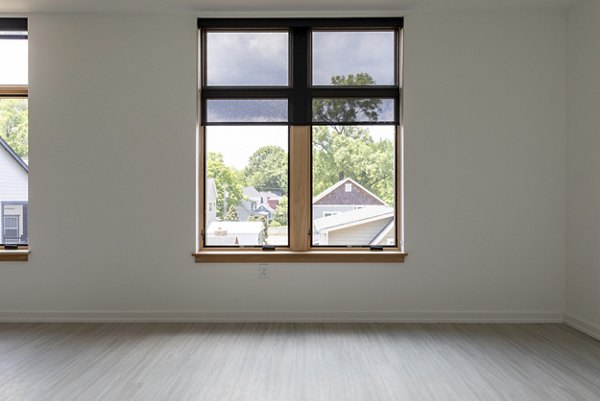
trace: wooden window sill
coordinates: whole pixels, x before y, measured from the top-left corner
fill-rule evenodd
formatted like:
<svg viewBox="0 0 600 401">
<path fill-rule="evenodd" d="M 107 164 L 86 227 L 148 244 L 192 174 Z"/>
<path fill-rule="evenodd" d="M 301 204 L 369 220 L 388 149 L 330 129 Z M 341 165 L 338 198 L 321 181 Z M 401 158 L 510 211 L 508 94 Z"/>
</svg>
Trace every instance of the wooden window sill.
<svg viewBox="0 0 600 401">
<path fill-rule="evenodd" d="M 5 261 L 16 261 L 21 262 L 28 261 L 30 251 L 28 249 L 16 250 L 8 250 L 0 249 L 0 262 Z"/>
<path fill-rule="evenodd" d="M 298 252 L 283 250 L 270 251 L 254 250 L 204 250 L 193 254 L 196 263 L 281 263 L 310 263 L 314 262 L 323 263 L 403 263 L 406 253 L 396 250 L 373 251 L 365 250 L 316 250 L 304 252 Z"/>
</svg>

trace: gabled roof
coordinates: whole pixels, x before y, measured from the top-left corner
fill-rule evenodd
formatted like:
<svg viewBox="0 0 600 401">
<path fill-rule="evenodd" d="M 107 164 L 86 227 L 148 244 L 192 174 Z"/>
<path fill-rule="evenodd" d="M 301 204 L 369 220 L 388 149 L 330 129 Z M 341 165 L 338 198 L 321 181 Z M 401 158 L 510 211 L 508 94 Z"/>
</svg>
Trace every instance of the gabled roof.
<svg viewBox="0 0 600 401">
<path fill-rule="evenodd" d="M 272 192 L 266 191 L 261 192 L 257 190 L 254 186 L 247 186 L 243 187 L 242 191 L 245 197 L 249 200 L 265 203 L 267 200 L 274 199 L 278 200 L 282 197 Z"/>
<path fill-rule="evenodd" d="M 275 210 L 265 203 L 258 205 L 253 211 L 253 213 L 260 212 L 260 210 L 263 210 L 269 213 L 274 213 Z"/>
<path fill-rule="evenodd" d="M 257 191 L 255 187 L 251 186 L 247 186 L 242 189 L 243 194 L 250 200 L 259 201 L 261 196 L 259 192 Z"/>
<path fill-rule="evenodd" d="M 351 178 L 344 178 L 328 188 L 313 198 L 313 205 L 316 204 L 332 193 L 343 185 L 349 183 L 357 187 L 361 191 L 365 193 L 368 197 L 372 198 L 373 202 L 372 204 L 386 205 L 386 203 L 374 194 L 361 185 Z M 330 203 L 333 204 L 339 204 L 337 203 Z"/>
<path fill-rule="evenodd" d="M 345 212 L 330 216 L 318 218 L 319 219 L 314 220 L 314 225 L 317 232 L 328 232 L 358 225 L 364 224 L 383 219 L 394 218 L 394 208 L 387 206 L 370 206 L 363 208 Z"/>
<path fill-rule="evenodd" d="M 0 147 L 10 154 L 13 159 L 28 173 L 29 169 L 28 166 L 23 160 L 12 148 L 1 136 L 0 138 Z"/>
<path fill-rule="evenodd" d="M 265 192 L 260 192 L 260 196 L 261 198 L 272 199 L 279 199 L 282 197 L 272 192 L 267 191 Z"/>
</svg>

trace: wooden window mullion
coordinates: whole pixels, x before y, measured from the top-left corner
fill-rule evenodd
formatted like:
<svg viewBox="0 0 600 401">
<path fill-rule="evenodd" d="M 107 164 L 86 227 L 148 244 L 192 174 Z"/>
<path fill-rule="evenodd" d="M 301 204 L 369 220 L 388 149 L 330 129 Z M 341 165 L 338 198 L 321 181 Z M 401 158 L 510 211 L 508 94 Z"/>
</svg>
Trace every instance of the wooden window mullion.
<svg viewBox="0 0 600 401">
<path fill-rule="evenodd" d="M 300 252 L 309 250 L 311 241 L 310 234 L 311 224 L 311 201 L 312 197 L 311 182 L 311 126 L 292 126 L 290 138 L 290 170 L 289 207 L 290 239 L 289 237 L 290 250 Z"/>
</svg>

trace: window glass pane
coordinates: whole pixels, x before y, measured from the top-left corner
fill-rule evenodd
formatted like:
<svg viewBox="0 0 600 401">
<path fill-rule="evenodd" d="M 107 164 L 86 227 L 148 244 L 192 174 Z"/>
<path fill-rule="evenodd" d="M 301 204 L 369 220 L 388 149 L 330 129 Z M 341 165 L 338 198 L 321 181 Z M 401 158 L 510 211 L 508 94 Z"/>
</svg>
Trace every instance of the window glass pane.
<svg viewBox="0 0 600 401">
<path fill-rule="evenodd" d="M 312 241 L 313 246 L 366 246 L 375 245 L 392 246 L 396 245 L 395 226 L 395 180 L 396 131 L 394 126 L 314 126 L 312 131 L 313 197 L 312 214 L 313 218 Z"/>
<path fill-rule="evenodd" d="M 0 244 L 28 244 L 28 103 L 27 99 L 16 99 L 0 98 Z"/>
<path fill-rule="evenodd" d="M 26 85 L 28 82 L 28 43 L 26 39 L 0 39 L 0 85 Z"/>
<path fill-rule="evenodd" d="M 395 85 L 395 31 L 313 31 L 312 36 L 312 54 L 313 58 L 312 69 L 313 85 L 340 85 L 353 86 L 376 85 Z"/>
<path fill-rule="evenodd" d="M 288 247 L 288 126 L 252 126 L 209 126 L 205 128 L 206 175 L 205 194 L 205 246 L 262 246 L 266 244 Z"/>
<path fill-rule="evenodd" d="M 233 123 L 244 122 L 280 122 L 287 123 L 288 119 L 288 103 L 286 99 L 237 99 L 233 100 L 225 99 L 211 99 L 207 101 L 207 123 L 216 123 L 229 122 Z"/>
<path fill-rule="evenodd" d="M 313 100 L 312 104 L 313 122 L 318 123 L 342 123 L 365 122 L 395 122 L 395 101 L 392 99 L 370 98 L 342 98 L 328 99 L 318 98 Z"/>
<path fill-rule="evenodd" d="M 206 78 L 208 86 L 288 86 L 289 82 L 288 39 L 288 32 L 208 32 L 206 38 L 206 49 L 207 65 Z"/>
</svg>

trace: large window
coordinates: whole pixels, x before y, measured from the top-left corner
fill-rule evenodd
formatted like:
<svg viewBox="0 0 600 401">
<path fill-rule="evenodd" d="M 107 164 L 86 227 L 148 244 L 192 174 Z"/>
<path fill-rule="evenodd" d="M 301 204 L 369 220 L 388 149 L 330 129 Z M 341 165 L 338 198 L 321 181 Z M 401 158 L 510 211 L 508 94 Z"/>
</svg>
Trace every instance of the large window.
<svg viewBox="0 0 600 401">
<path fill-rule="evenodd" d="M 401 223 L 401 111 L 402 93 L 401 70 L 402 18 L 361 19 L 199 19 L 200 55 L 199 204 L 197 261 L 357 261 L 402 261 L 404 256 Z"/>
<path fill-rule="evenodd" d="M 29 241 L 28 220 L 28 181 L 29 165 L 28 116 L 28 56 L 27 19 L 0 18 L 0 203 L 0 245 L 2 250 L 28 246 Z"/>
</svg>

